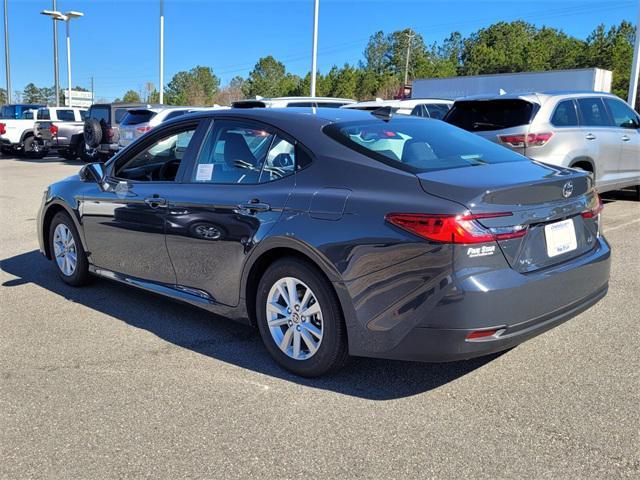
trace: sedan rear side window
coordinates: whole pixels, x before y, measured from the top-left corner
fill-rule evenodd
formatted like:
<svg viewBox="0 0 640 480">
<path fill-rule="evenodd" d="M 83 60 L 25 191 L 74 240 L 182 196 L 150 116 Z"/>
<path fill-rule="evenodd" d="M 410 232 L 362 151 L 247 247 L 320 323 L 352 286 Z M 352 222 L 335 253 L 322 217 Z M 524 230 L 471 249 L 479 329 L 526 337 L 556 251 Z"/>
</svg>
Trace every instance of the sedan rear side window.
<svg viewBox="0 0 640 480">
<path fill-rule="evenodd" d="M 560 127 L 567 127 L 578 126 L 578 119 L 576 109 L 573 100 L 566 100 L 559 103 L 556 107 L 551 119 L 551 123 L 555 126 Z"/>
<path fill-rule="evenodd" d="M 289 139 L 255 123 L 229 120 L 217 120 L 209 132 L 198 157 L 191 181 L 196 182 L 231 184 L 250 184 L 263 183 L 280 179 L 293 174 L 297 168 L 308 163 L 308 156 L 303 152 Z"/>
<path fill-rule="evenodd" d="M 474 101 L 462 101 L 456 102 L 445 118 L 447 122 L 469 131 L 488 131 L 504 129 L 528 124 L 531 122 L 534 111 L 534 105 L 528 101 L 517 99 L 505 99 L 506 100 Z"/>
<path fill-rule="evenodd" d="M 415 173 L 487 164 L 527 161 L 525 157 L 473 134 L 466 132 L 440 121 L 420 119 L 409 117 L 394 117 L 390 121 L 374 120 L 331 124 L 324 128 L 324 132 L 346 146 L 369 157 L 400 169 Z"/>
</svg>

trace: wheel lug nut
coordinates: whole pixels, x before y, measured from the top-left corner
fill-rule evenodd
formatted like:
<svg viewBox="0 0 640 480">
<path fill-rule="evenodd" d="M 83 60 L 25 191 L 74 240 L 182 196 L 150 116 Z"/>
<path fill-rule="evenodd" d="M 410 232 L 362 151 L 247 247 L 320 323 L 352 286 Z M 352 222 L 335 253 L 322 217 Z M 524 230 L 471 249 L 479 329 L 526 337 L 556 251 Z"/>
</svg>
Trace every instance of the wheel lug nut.
<svg viewBox="0 0 640 480">
<path fill-rule="evenodd" d="M 289 327 L 290 325 L 291 327 L 293 323 L 290 319 L 288 322 Z"/>
<path fill-rule="evenodd" d="M 299 305 L 295 305 L 295 310 L 298 311 L 300 310 L 300 306 Z"/>
<path fill-rule="evenodd" d="M 302 318 L 302 322 L 306 322 L 306 317 L 303 316 Z"/>
<path fill-rule="evenodd" d="M 291 313 L 291 309 L 289 308 L 287 308 L 287 312 L 290 313 Z"/>
<path fill-rule="evenodd" d="M 297 326 L 296 329 L 298 331 L 300 331 L 301 328 L 299 327 L 301 326 Z"/>
</svg>

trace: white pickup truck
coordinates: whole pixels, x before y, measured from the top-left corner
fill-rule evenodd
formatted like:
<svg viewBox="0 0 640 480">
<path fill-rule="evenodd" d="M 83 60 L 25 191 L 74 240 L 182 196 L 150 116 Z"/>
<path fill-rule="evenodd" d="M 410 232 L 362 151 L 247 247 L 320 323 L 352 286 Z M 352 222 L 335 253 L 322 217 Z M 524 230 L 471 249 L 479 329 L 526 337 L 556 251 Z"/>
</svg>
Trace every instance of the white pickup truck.
<svg viewBox="0 0 640 480">
<path fill-rule="evenodd" d="M 41 105 L 4 105 L 0 117 L 0 151 L 6 155 L 25 155 L 38 158 L 43 156 L 47 152 L 42 148 L 42 142 L 37 139 L 34 134 L 34 128 L 37 120 L 58 121 L 82 121 L 84 109 L 65 107 L 45 107 Z"/>
</svg>

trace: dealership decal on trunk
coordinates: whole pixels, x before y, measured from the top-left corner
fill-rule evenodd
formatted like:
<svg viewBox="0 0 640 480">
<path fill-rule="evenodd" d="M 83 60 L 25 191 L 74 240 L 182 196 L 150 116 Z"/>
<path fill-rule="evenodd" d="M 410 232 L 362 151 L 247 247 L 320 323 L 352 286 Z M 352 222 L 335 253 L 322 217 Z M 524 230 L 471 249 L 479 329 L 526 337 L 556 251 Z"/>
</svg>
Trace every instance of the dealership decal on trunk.
<svg viewBox="0 0 640 480">
<path fill-rule="evenodd" d="M 481 257 L 483 256 L 494 255 L 496 246 L 483 246 L 479 247 L 468 247 L 467 254 L 469 258 Z"/>
</svg>

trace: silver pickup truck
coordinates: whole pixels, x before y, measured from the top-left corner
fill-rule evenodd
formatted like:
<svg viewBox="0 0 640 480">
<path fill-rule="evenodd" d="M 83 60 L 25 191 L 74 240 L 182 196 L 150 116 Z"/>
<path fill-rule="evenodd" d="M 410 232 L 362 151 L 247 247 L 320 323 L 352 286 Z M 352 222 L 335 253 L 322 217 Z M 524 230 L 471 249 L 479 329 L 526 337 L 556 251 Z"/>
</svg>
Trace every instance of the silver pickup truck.
<svg viewBox="0 0 640 480">
<path fill-rule="evenodd" d="M 86 110 L 76 108 L 57 111 L 57 119 L 53 120 L 45 111 L 50 109 L 42 108 L 38 112 L 38 119 L 43 119 L 37 121 L 34 126 L 34 136 L 44 156 L 53 149 L 61 156 L 68 160 L 74 160 L 78 158 L 83 158 L 85 153 L 85 145 L 83 132 Z"/>
</svg>

